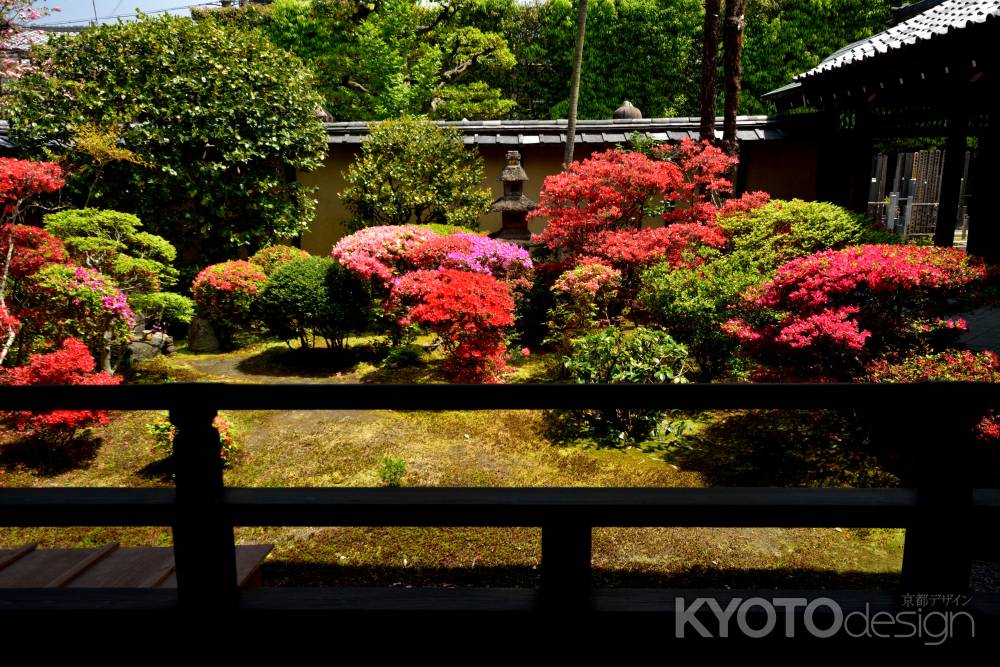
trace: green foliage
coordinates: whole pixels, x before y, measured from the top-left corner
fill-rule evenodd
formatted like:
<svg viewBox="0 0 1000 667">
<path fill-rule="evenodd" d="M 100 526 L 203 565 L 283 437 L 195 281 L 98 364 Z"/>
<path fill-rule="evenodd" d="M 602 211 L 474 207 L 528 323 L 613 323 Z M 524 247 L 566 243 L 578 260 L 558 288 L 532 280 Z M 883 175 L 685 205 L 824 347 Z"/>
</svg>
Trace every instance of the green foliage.
<svg viewBox="0 0 1000 667">
<path fill-rule="evenodd" d="M 406 472 L 406 461 L 401 457 L 397 457 L 387 454 L 383 459 L 378 471 L 379 477 L 385 487 L 400 487 Z"/>
<path fill-rule="evenodd" d="M 582 337 L 574 342 L 572 354 L 564 359 L 564 368 L 572 379 L 581 384 L 635 383 L 640 384 L 686 383 L 687 361 L 687 349 L 664 332 L 651 329 L 638 328 L 630 333 L 612 326 L 604 330 Z M 665 412 L 657 410 L 609 409 L 586 411 L 582 414 L 596 437 L 624 442 L 643 440 L 651 434 L 663 418 Z"/>
<path fill-rule="evenodd" d="M 740 114 L 765 114 L 774 112 L 773 104 L 759 99 L 764 93 L 789 83 L 793 76 L 810 69 L 832 53 L 851 43 L 885 29 L 892 5 L 901 4 L 890 0 L 755 0 L 747 3 L 743 59 L 742 93 L 739 108 Z"/>
<path fill-rule="evenodd" d="M 177 272 L 171 265 L 176 258 L 176 248 L 162 237 L 140 231 L 142 224 L 137 216 L 116 211 L 87 208 L 67 210 L 44 216 L 45 230 L 62 239 L 72 258 L 79 264 L 99 271 L 113 278 L 117 286 L 127 294 L 151 291 L 177 283 Z"/>
<path fill-rule="evenodd" d="M 264 273 L 269 276 L 280 266 L 290 261 L 310 257 L 309 253 L 305 251 L 291 246 L 282 245 L 264 247 L 248 259 L 249 261 L 259 266 Z"/>
<path fill-rule="evenodd" d="M 255 246 L 300 234 L 307 227 L 315 204 L 308 191 L 289 178 L 290 170 L 318 168 L 327 145 L 324 130 L 315 113 L 320 100 L 312 76 L 297 59 L 271 44 L 259 34 L 169 15 L 124 23 L 103 25 L 74 36 L 56 36 L 33 55 L 46 63 L 47 75 L 32 74 L 8 83 L 10 99 L 7 111 L 12 137 L 28 156 L 59 156 L 78 166 L 66 189 L 76 201 L 83 201 L 93 185 L 92 199 L 102 207 L 137 213 L 149 232 L 161 235 L 182 249 L 181 262 L 204 262 L 231 256 L 239 246 Z M 113 127 L 118 144 L 136 158 L 102 164 L 72 140 L 84 129 Z"/>
<path fill-rule="evenodd" d="M 471 81 L 471 77 L 481 70 L 504 72 L 514 66 L 514 58 L 503 39 L 489 26 L 469 26 L 457 18 L 466 0 L 426 3 L 409 0 L 384 0 L 372 4 L 323 0 L 276 0 L 267 12 L 253 7 L 217 15 L 220 22 L 248 29 L 259 27 L 276 45 L 297 55 L 316 72 L 326 110 L 339 120 L 377 120 L 412 114 L 452 120 L 493 118 L 505 116 L 515 104 L 482 81 Z M 217 13 L 205 11 L 199 18 L 213 20 Z"/>
<path fill-rule="evenodd" d="M 394 225 L 435 223 L 477 228 L 479 217 L 487 211 L 492 201 L 492 193 L 481 185 L 485 181 L 484 162 L 477 152 L 466 150 L 459 132 L 454 128 L 439 128 L 433 122 L 409 118 L 374 124 L 362 146 L 362 152 L 344 175 L 348 185 L 340 195 L 345 204 L 354 214 L 354 229 L 378 225 Z"/>
<path fill-rule="evenodd" d="M 863 242 L 871 226 L 866 217 L 830 203 L 774 200 L 763 207 L 719 218 L 719 223 L 730 237 L 733 252 L 744 254 L 771 270 L 793 259 L 829 249 L 837 249 Z"/>
<path fill-rule="evenodd" d="M 580 118 L 607 119 L 627 98 L 649 117 L 696 114 L 698 106 L 700 39 L 702 12 L 700 0 L 591 0 L 589 4 L 578 112 Z M 502 90 L 505 97 L 516 100 L 515 116 L 526 118 L 565 118 L 568 110 L 569 85 L 577 26 L 577 4 L 572 0 L 557 0 L 529 5 L 510 0 L 473 0 L 460 9 L 463 21 L 482 29 L 497 30 L 504 36 L 518 63 L 511 72 L 483 69 L 478 78 Z"/>
<path fill-rule="evenodd" d="M 723 332 L 720 325 L 738 314 L 734 309 L 741 303 L 740 295 L 748 288 L 762 282 L 766 277 L 759 265 L 743 255 L 723 255 L 713 249 L 705 252 L 706 263 L 688 268 L 673 268 L 668 262 L 657 265 L 643 273 L 639 302 L 654 321 L 665 329 L 678 341 L 686 345 L 697 363 L 699 381 L 709 381 L 727 373 L 740 372 L 740 358 L 737 354 L 738 345 L 733 337 Z"/>
<path fill-rule="evenodd" d="M 255 306 L 258 316 L 271 333 L 285 340 L 298 339 L 303 348 L 314 347 L 316 334 L 326 339 L 328 347 L 343 347 L 345 338 L 349 333 L 363 329 L 367 323 L 371 299 L 368 283 L 329 258 L 309 257 L 288 262 L 278 267 L 268 280 L 258 298 Z"/>
<path fill-rule="evenodd" d="M 429 223 L 429 224 L 419 225 L 439 236 L 450 236 L 456 234 L 469 234 L 471 230 L 467 227 L 456 225 Z M 478 234 L 486 235 L 489 233 L 481 230 Z"/>
<path fill-rule="evenodd" d="M 171 292 L 155 292 L 130 295 L 129 302 L 135 312 L 143 313 L 146 328 L 158 327 L 165 328 L 171 325 L 189 323 L 194 315 L 195 304 L 190 298 Z"/>
</svg>

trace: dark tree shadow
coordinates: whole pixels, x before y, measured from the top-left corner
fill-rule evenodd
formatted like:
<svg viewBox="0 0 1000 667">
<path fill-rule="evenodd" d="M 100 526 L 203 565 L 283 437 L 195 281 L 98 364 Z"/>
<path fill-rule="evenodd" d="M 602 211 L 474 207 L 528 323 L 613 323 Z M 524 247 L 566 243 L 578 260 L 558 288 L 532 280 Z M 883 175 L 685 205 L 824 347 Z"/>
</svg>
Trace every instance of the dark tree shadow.
<svg viewBox="0 0 1000 667">
<path fill-rule="evenodd" d="M 151 462 L 136 472 L 137 477 L 147 480 L 161 482 L 173 482 L 175 475 L 175 463 L 173 453 L 164 458 Z"/>
<path fill-rule="evenodd" d="M 753 410 L 722 415 L 695 434 L 682 437 L 678 445 L 663 455 L 666 461 L 703 474 L 708 485 L 727 486 L 837 486 L 870 487 L 898 486 L 905 462 L 886 452 L 876 452 L 864 424 L 848 412 L 825 410 Z"/>
<path fill-rule="evenodd" d="M 467 568 L 427 567 L 359 566 L 320 562 L 307 562 L 272 559 L 262 564 L 263 586 L 388 587 L 471 587 L 537 588 L 540 584 L 540 570 L 522 566 L 500 566 Z M 711 569 L 696 565 L 674 572 L 640 572 L 611 568 L 593 568 L 592 585 L 601 588 L 714 588 L 749 589 L 756 588 L 893 590 L 899 587 L 899 574 L 890 572 L 877 573 L 799 569 Z"/>
<path fill-rule="evenodd" d="M 288 376 L 315 377 L 328 377 L 337 373 L 351 372 L 360 362 L 376 362 L 385 353 L 371 344 L 340 349 L 332 348 L 297 349 L 273 347 L 240 361 L 235 368 L 243 374 L 277 377 Z"/>
<path fill-rule="evenodd" d="M 94 461 L 104 440 L 89 433 L 85 433 L 59 442 L 47 441 L 34 436 L 17 439 L 6 443 L 0 443 L 0 468 L 6 471 L 27 470 L 43 477 L 50 477 L 86 467 Z"/>
</svg>

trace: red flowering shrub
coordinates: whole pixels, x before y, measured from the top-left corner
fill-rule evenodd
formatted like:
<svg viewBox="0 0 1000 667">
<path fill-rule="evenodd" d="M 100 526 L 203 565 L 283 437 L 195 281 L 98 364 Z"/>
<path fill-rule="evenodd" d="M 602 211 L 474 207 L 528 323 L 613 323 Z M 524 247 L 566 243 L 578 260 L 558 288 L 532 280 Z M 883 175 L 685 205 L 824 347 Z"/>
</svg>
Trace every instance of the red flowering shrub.
<svg viewBox="0 0 1000 667">
<path fill-rule="evenodd" d="M 220 457 L 225 468 L 243 456 L 242 446 L 233 431 L 231 422 L 220 413 L 214 419 L 212 424 L 219 435 Z M 173 455 L 173 445 L 177 430 L 167 417 L 162 417 L 147 425 L 147 432 L 153 436 L 155 445 L 166 451 L 169 455 Z"/>
<path fill-rule="evenodd" d="M 894 350 L 930 349 L 965 327 L 963 322 L 943 318 L 950 298 L 961 296 L 968 285 L 985 277 L 985 268 L 957 250 L 915 246 L 869 245 L 822 252 L 790 261 L 779 268 L 773 279 L 743 294 L 752 324 L 737 318 L 724 323 L 724 330 L 748 344 L 748 349 L 780 376 L 793 368 L 798 376 L 850 379 L 859 375 L 865 362 Z"/>
<path fill-rule="evenodd" d="M 49 353 L 31 355 L 26 365 L 8 369 L 0 369 L 0 384 L 17 386 L 36 385 L 114 385 L 120 383 L 121 378 L 102 372 L 94 373 L 95 363 L 85 343 L 73 338 L 63 341 L 61 349 Z M 89 426 L 107 424 L 109 414 L 105 411 L 83 410 L 54 410 L 43 412 L 15 411 L 0 413 L 0 422 L 21 432 L 30 432 L 49 440 L 64 440 L 72 437 L 78 429 Z"/>
<path fill-rule="evenodd" d="M 514 323 L 514 303 L 507 285 L 489 275 L 449 269 L 415 271 L 396 280 L 386 306 L 387 310 L 395 316 L 400 326 L 419 325 L 434 331 L 441 339 L 447 357 L 444 367 L 450 378 L 457 382 L 501 382 L 506 369 L 506 332 Z"/>
<path fill-rule="evenodd" d="M 596 249 L 592 255 L 601 258 L 622 271 L 633 267 L 638 268 L 665 261 L 675 268 L 689 266 L 699 261 L 692 251 L 702 246 L 723 247 L 727 239 L 722 229 L 714 225 L 687 223 L 677 223 L 665 227 L 630 230 L 610 230 L 599 233 L 596 237 Z"/>
<path fill-rule="evenodd" d="M 433 270 L 441 267 L 449 254 L 459 252 L 469 252 L 472 246 L 470 235 L 461 233 L 431 238 L 409 249 L 406 254 L 405 259 L 409 264 L 417 269 Z"/>
<path fill-rule="evenodd" d="M 976 353 L 968 350 L 956 351 L 952 350 L 937 354 L 910 357 L 900 362 L 884 359 L 873 362 L 867 369 L 867 379 L 873 382 L 908 382 L 953 381 L 1000 383 L 1000 359 L 995 352 L 987 351 Z M 995 411 L 990 411 L 978 425 L 977 430 L 979 439 L 994 442 L 1000 441 L 1000 420 Z"/>
<path fill-rule="evenodd" d="M 595 238 L 601 231 L 639 228 L 644 218 L 663 214 L 670 203 L 679 196 L 678 189 L 683 185 L 683 172 L 675 163 L 651 159 L 640 153 L 609 150 L 571 164 L 566 171 L 546 177 L 540 197 L 540 205 L 529 215 L 529 219 L 549 217 L 545 230 L 534 239 L 553 250 L 560 249 L 570 254 L 592 254 L 596 246 Z"/>
<path fill-rule="evenodd" d="M 764 206 L 770 201 L 770 196 L 767 192 L 761 191 L 746 192 L 740 198 L 727 199 L 719 209 L 719 217 L 725 217 L 743 214 Z"/>
<path fill-rule="evenodd" d="M 39 194 L 58 191 L 65 183 L 63 172 L 57 163 L 32 161 L 12 158 L 0 158 L 0 204 L 4 215 L 15 216 L 24 200 Z"/>
<path fill-rule="evenodd" d="M 696 142 L 692 140 L 684 140 L 677 144 L 665 144 L 654 150 L 654 154 L 678 165 L 683 173 L 682 182 L 678 185 L 673 199 L 674 205 L 664 216 L 668 222 L 714 223 L 718 210 L 717 206 L 723 194 L 732 193 L 733 186 L 726 176 L 738 164 L 738 159 L 708 141 Z"/>
<path fill-rule="evenodd" d="M 249 258 L 249 261 L 259 266 L 264 273 L 269 277 L 280 266 L 291 261 L 310 257 L 309 253 L 305 251 L 291 246 L 281 245 L 276 245 L 263 248 Z"/>
<path fill-rule="evenodd" d="M 67 264 L 69 259 L 62 241 L 44 230 L 33 226 L 4 224 L 0 228 L 0 267 L 2 267 L 8 255 L 11 241 L 13 241 L 13 251 L 10 258 L 9 274 L 15 278 L 24 278 L 34 274 L 48 264 Z"/>
</svg>

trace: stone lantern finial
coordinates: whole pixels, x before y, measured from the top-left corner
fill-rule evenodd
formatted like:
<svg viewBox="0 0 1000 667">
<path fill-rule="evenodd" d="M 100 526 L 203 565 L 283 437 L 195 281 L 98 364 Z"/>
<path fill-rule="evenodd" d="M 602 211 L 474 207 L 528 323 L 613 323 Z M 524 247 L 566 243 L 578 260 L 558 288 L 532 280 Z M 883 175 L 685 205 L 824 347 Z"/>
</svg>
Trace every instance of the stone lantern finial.
<svg viewBox="0 0 1000 667">
<path fill-rule="evenodd" d="M 625 100 L 621 107 L 613 112 L 613 119 L 642 119 L 642 112 L 629 101 Z"/>
</svg>

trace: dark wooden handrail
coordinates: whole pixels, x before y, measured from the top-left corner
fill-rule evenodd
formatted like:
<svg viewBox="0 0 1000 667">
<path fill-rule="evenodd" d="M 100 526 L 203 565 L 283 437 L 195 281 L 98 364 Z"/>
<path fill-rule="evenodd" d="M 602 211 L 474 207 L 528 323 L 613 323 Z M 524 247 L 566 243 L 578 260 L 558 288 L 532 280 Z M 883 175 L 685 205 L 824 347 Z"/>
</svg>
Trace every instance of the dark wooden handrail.
<svg viewBox="0 0 1000 667">
<path fill-rule="evenodd" d="M 98 387 L 0 387 L 0 405 L 5 410 L 84 409 L 144 410 L 166 409 L 178 431 L 175 441 L 176 483 L 173 489 L 86 488 L 0 488 L 0 526 L 115 526 L 164 525 L 173 527 L 178 589 L 175 599 L 160 592 L 114 594 L 0 590 L 0 608 L 138 607 L 343 608 L 349 604 L 332 592 L 241 593 L 235 589 L 233 526 L 525 526 L 542 528 L 542 581 L 537 594 L 469 594 L 470 608 L 624 609 L 620 594 L 610 606 L 598 602 L 608 596 L 590 588 L 591 534 L 593 527 L 897 527 L 907 529 L 903 569 L 904 588 L 923 592 L 967 590 L 971 565 L 971 534 L 975 525 L 994 525 L 1000 517 L 1000 489 L 974 489 L 960 469 L 970 427 L 986 410 L 997 406 L 998 385 L 983 383 L 850 384 L 527 385 L 234 385 L 179 383 Z M 530 488 L 453 488 L 357 489 L 335 488 L 225 488 L 212 421 L 218 410 L 347 409 L 466 410 L 499 409 L 576 409 L 606 407 L 681 409 L 856 409 L 892 418 L 916 405 L 957 406 L 952 410 L 907 431 L 920 437 L 915 447 L 924 451 L 947 444 L 951 464 L 935 463 L 940 483 L 904 489 L 730 488 Z M 400 608 L 451 608 L 438 590 Z"/>
</svg>

